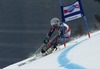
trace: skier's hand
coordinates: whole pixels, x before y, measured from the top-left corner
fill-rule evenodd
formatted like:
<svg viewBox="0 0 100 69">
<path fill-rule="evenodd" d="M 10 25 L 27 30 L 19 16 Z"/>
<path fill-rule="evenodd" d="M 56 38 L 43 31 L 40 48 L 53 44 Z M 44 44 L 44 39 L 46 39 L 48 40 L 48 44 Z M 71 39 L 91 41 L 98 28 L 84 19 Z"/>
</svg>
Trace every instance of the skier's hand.
<svg viewBox="0 0 100 69">
<path fill-rule="evenodd" d="M 58 29 L 58 35 L 62 34 L 61 33 L 60 29 L 59 31 Z"/>
<path fill-rule="evenodd" d="M 43 42 L 43 43 L 47 44 L 49 42 L 49 38 L 46 37 Z"/>
</svg>

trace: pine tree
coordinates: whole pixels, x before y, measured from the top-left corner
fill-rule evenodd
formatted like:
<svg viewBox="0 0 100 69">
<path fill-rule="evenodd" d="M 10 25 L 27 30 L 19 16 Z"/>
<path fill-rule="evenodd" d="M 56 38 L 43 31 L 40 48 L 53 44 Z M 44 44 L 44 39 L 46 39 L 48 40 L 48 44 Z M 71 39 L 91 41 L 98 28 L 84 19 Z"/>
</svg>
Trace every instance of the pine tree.
<svg viewBox="0 0 100 69">
<path fill-rule="evenodd" d="M 100 3 L 100 0 L 95 0 L 95 1 Z"/>
<path fill-rule="evenodd" d="M 74 36 L 79 35 L 80 36 L 84 34 L 85 32 L 81 24 L 79 24 L 78 23 L 77 28 L 74 33 Z"/>
<path fill-rule="evenodd" d="M 100 29 L 100 15 L 99 14 L 95 14 L 95 19 L 98 21 L 95 23 L 95 27 L 96 29 Z M 94 0 L 99 3 L 100 3 L 100 0 Z"/>
</svg>

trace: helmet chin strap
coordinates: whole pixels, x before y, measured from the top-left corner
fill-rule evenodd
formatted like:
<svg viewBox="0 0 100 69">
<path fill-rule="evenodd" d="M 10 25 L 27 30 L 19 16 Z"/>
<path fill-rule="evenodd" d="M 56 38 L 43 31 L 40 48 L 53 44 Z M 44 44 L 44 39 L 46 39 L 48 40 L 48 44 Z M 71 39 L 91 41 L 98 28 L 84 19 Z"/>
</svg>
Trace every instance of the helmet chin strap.
<svg viewBox="0 0 100 69">
<path fill-rule="evenodd" d="M 58 26 L 60 26 L 60 23 L 58 23 Z"/>
<path fill-rule="evenodd" d="M 55 25 L 54 21 L 53 23 L 52 21 L 51 26 Z"/>
</svg>

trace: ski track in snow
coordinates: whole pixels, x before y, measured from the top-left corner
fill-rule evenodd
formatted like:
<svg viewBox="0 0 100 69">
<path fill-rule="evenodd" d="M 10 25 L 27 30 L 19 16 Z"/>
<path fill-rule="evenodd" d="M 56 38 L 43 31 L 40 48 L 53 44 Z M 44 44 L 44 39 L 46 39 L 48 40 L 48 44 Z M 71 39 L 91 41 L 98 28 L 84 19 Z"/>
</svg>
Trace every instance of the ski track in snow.
<svg viewBox="0 0 100 69">
<path fill-rule="evenodd" d="M 71 61 L 67 58 L 66 57 L 71 49 L 77 46 L 88 39 L 89 38 L 84 38 L 86 39 L 82 40 L 79 42 L 71 46 L 62 52 L 58 57 L 58 62 L 60 65 L 60 67 L 64 67 L 66 69 L 86 69 L 86 68 L 74 63 L 70 62 Z M 91 38 L 97 36 L 95 35 L 100 35 L 100 32 L 96 34 L 91 37 Z"/>
<path fill-rule="evenodd" d="M 72 41 L 72 44 L 70 41 L 69 44 L 67 42 L 68 47 L 62 49 L 57 51 L 56 52 L 46 56 L 38 60 L 35 61 L 34 62 L 33 57 L 27 59 L 23 61 L 10 65 L 2 69 L 29 69 L 27 68 L 32 69 L 98 69 L 98 68 L 100 69 L 100 59 L 99 61 L 100 55 L 99 56 L 100 51 L 99 48 L 100 48 L 99 44 L 100 40 L 100 31 L 96 31 L 98 32 L 91 33 L 91 37 L 90 40 L 87 36 L 83 36 L 79 38 Z M 64 47 L 63 44 L 62 46 Z M 75 44 L 74 42 L 75 40 Z M 98 46 L 95 46 L 96 45 Z M 85 51 L 87 52 L 84 52 Z"/>
</svg>

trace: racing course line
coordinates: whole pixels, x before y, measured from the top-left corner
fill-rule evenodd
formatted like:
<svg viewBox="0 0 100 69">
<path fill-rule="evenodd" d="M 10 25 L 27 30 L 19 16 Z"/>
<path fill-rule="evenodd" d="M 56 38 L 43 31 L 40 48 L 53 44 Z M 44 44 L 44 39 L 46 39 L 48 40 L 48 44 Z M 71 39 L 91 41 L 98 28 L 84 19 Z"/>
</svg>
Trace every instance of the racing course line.
<svg viewBox="0 0 100 69">
<path fill-rule="evenodd" d="M 81 66 L 78 64 L 73 63 L 67 58 L 69 57 L 66 57 L 71 50 L 77 46 L 85 41 L 94 37 L 98 35 L 100 35 L 100 32 L 96 32 L 98 33 L 91 35 L 91 37 L 89 38 L 85 38 L 77 43 L 71 46 L 62 52 L 58 57 L 58 62 L 60 65 L 60 67 L 64 67 L 66 69 L 87 69 L 85 67 Z"/>
</svg>

